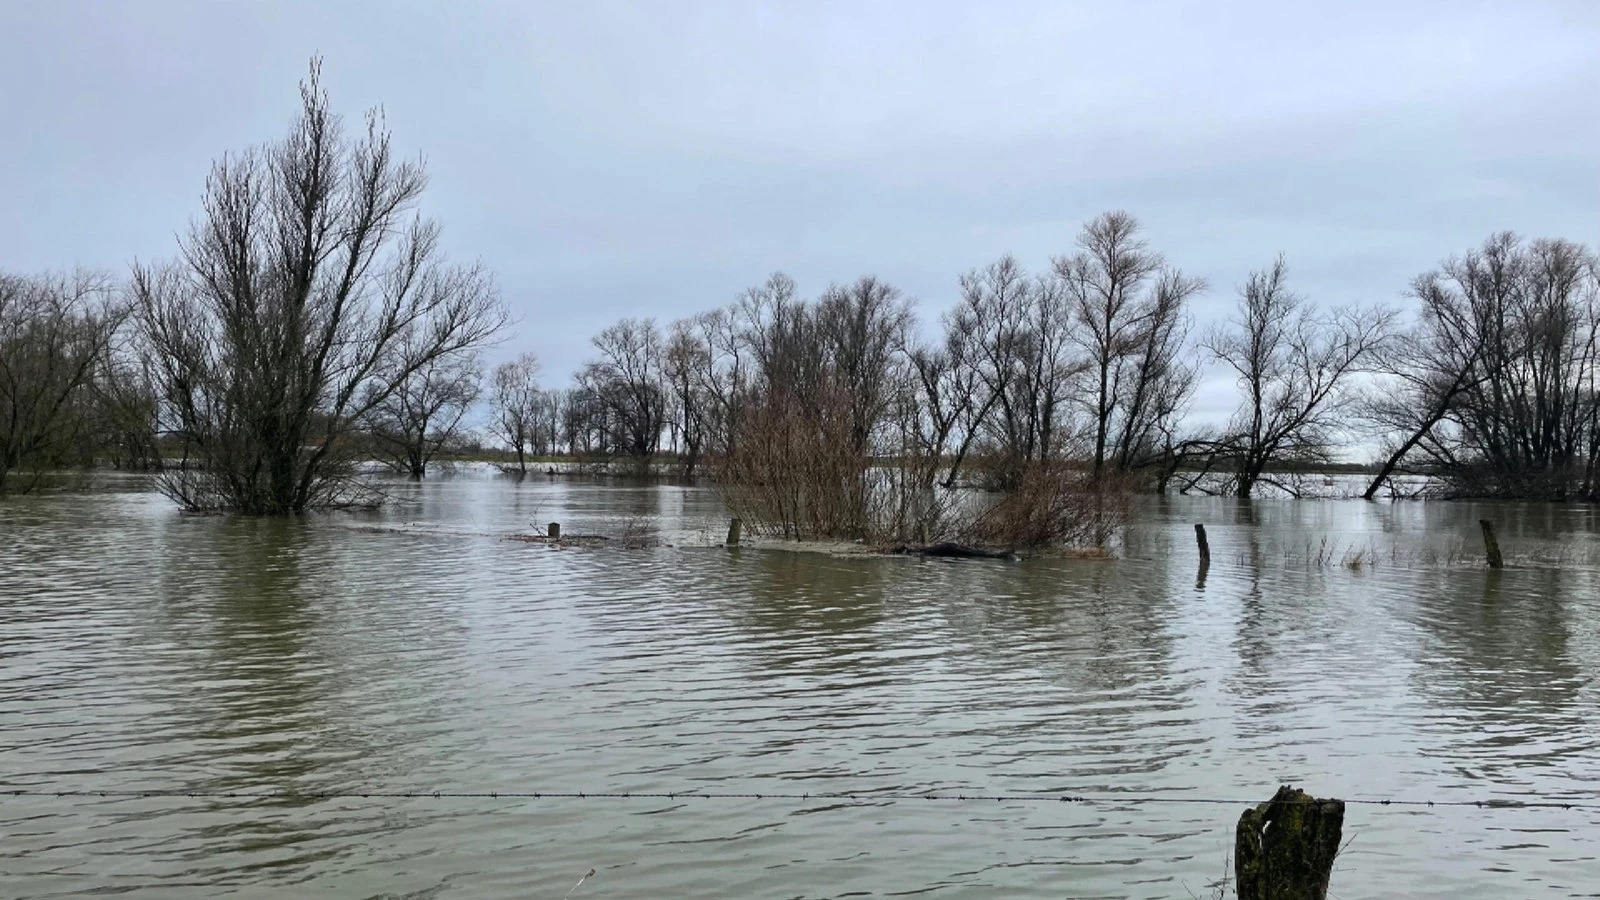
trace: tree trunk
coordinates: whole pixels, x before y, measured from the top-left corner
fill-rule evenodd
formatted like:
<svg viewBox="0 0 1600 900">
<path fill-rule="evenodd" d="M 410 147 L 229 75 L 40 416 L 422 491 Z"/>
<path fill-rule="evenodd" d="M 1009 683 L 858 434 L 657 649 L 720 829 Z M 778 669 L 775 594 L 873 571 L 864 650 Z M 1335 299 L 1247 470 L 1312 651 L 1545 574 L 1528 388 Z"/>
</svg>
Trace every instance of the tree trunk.
<svg viewBox="0 0 1600 900">
<path fill-rule="evenodd" d="M 1281 786 L 1272 800 L 1243 812 L 1236 828 L 1235 867 L 1238 900 L 1327 900 L 1332 865 L 1339 851 L 1344 810 L 1343 800 L 1314 798 L 1291 786 Z"/>
</svg>

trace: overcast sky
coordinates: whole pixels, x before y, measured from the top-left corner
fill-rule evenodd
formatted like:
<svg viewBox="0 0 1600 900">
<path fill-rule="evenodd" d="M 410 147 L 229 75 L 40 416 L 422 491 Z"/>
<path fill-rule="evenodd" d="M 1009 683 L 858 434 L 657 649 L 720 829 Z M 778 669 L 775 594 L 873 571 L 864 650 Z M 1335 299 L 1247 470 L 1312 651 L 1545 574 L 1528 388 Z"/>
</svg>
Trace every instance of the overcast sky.
<svg viewBox="0 0 1600 900">
<path fill-rule="evenodd" d="M 928 321 L 954 301 L 957 275 L 1010 251 L 1035 270 L 1068 250 L 1082 221 L 1112 207 L 1134 212 L 1157 250 L 1213 287 L 1195 306 L 1201 323 L 1225 314 L 1245 273 L 1286 252 L 1296 287 L 1321 303 L 1399 301 L 1410 276 L 1502 229 L 1595 242 L 1600 226 L 1600 1 L 1414 2 L 725 2 L 312 2 L 0 0 L 0 269 L 28 271 L 84 265 L 124 271 L 131 260 L 166 257 L 197 207 L 210 161 L 222 152 L 281 137 L 294 114 L 308 57 L 320 52 L 334 105 L 352 117 L 381 103 L 401 149 L 424 155 L 433 179 L 423 209 L 441 219 L 450 253 L 491 266 L 520 323 L 496 356 L 532 349 L 559 383 L 588 355 L 588 336 L 623 315 L 670 319 L 724 304 L 777 269 L 792 274 L 808 296 L 835 282 L 874 272 L 917 298 Z M 1223 417 L 1234 393 L 1214 374 L 1196 403 L 1200 418 Z"/>
</svg>

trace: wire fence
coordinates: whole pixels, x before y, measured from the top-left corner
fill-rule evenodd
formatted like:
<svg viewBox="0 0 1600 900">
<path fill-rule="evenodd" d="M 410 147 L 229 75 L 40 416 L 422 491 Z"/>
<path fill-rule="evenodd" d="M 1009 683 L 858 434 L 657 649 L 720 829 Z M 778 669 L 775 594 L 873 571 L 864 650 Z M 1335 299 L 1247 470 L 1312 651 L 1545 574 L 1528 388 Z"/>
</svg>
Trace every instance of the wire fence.
<svg viewBox="0 0 1600 900">
<path fill-rule="evenodd" d="M 1254 807 L 1279 801 L 1165 794 L 1069 794 L 1065 793 L 1005 794 L 884 791 L 830 792 L 748 792 L 654 791 L 650 792 L 572 791 L 350 790 L 334 791 L 268 790 L 149 790 L 35 787 L 18 789 L 0 788 L 0 798 L 149 799 L 200 799 L 312 801 L 370 799 L 403 800 L 694 801 L 737 801 L 879 803 L 965 803 L 1066 804 L 1112 806 L 1160 804 Z M 1346 805 L 1416 809 L 1465 808 L 1505 810 L 1600 810 L 1600 796 L 1593 799 L 1527 798 L 1451 799 L 1363 798 L 1342 799 Z"/>
</svg>

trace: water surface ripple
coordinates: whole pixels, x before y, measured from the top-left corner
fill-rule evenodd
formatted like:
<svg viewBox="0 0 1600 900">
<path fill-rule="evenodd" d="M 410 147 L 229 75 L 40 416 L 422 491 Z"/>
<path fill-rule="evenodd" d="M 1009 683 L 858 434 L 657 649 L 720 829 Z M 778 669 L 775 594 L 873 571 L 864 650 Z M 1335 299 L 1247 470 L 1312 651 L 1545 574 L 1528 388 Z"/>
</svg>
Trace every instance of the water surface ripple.
<svg viewBox="0 0 1600 900">
<path fill-rule="evenodd" d="M 662 791 L 1167 795 L 1264 799 L 1283 781 L 1345 798 L 1600 800 L 1600 572 L 1592 563 L 1600 535 L 1594 512 L 1547 507 L 1150 499 L 1118 560 L 945 561 L 712 549 L 723 513 L 705 488 L 608 486 L 537 477 L 520 483 L 479 475 L 395 487 L 397 501 L 380 513 L 266 522 L 182 515 L 136 480 L 111 479 L 98 493 L 9 499 L 0 504 L 0 788 L 173 791 Z M 1202 897 L 1227 864 L 1237 808 L 1183 804 L 721 800 L 64 798 L 0 797 L 0 895 L 26 899 L 121 893 L 152 897 L 562 897 L 592 867 L 573 897 Z M 1600 897 L 1600 812 L 1581 810 L 1355 808 L 1333 883 L 1339 897 Z M 552 519 L 579 533 L 651 528 L 668 547 L 558 551 L 502 538 Z M 1495 517 L 1519 566 L 1493 574 L 1460 557 L 1481 516 Z M 1323 544 L 1373 550 L 1362 566 L 1315 564 Z M 1192 522 L 1208 522 L 1215 562 L 1197 582 Z"/>
</svg>

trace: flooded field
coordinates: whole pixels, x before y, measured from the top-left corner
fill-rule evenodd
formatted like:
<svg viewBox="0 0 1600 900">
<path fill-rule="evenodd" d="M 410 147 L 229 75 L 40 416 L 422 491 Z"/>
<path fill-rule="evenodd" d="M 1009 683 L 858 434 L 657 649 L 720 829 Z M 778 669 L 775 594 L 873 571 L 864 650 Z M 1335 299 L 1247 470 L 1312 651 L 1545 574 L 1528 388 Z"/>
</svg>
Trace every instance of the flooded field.
<svg viewBox="0 0 1600 900">
<path fill-rule="evenodd" d="M 1147 498 L 1116 560 L 949 561 L 715 548 L 727 521 L 711 490 L 670 486 L 629 487 L 538 475 L 519 482 L 471 474 L 391 487 L 396 499 L 380 512 L 274 522 L 184 515 L 137 480 L 108 479 L 98 491 L 0 501 L 0 790 L 171 791 L 169 798 L 0 796 L 0 896 L 31 899 L 115 892 L 140 897 L 672 898 L 996 897 L 1205 898 L 1226 867 L 1239 808 L 1172 799 L 1266 799 L 1281 781 L 1347 800 L 1568 801 L 1575 809 L 1350 806 L 1332 888 L 1338 897 L 1600 897 L 1600 510 L 1549 506 Z M 1091 803 L 740 799 L 226 798 L 217 793 L 259 791 L 364 792 L 1056 793 L 1100 798 Z M 650 547 L 559 550 L 505 539 L 552 520 L 577 533 L 648 535 Z M 1476 540 L 1479 517 L 1494 519 L 1513 566 L 1489 573 Z M 1207 524 L 1214 562 L 1198 580 L 1193 523 Z"/>
</svg>

